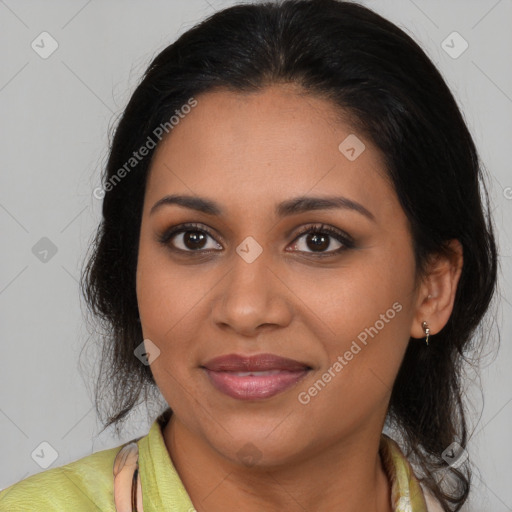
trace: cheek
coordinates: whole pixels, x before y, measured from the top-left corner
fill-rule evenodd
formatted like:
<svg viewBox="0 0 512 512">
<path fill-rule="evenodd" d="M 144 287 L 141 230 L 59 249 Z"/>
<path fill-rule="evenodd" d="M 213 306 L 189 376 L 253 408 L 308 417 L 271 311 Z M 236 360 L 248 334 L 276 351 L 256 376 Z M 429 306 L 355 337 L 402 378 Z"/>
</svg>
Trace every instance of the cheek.
<svg viewBox="0 0 512 512">
<path fill-rule="evenodd" d="M 149 339 L 159 347 L 160 355 L 150 367 L 157 380 L 158 376 L 166 380 L 172 379 L 171 374 L 177 378 L 184 374 L 197 363 L 197 353 L 193 342 L 198 339 L 198 315 L 208 315 L 208 304 L 205 295 L 213 285 L 195 266 L 181 267 L 172 262 L 164 250 L 141 244 L 137 272 L 137 298 L 144 339 Z"/>
<path fill-rule="evenodd" d="M 393 330 L 396 334 L 398 324 L 408 323 L 412 300 L 411 290 L 414 284 L 414 267 L 411 258 L 405 254 L 399 255 L 387 254 L 383 251 L 369 251 L 365 253 L 354 254 L 344 267 L 322 274 L 313 272 L 309 277 L 304 275 L 294 283 L 294 288 L 300 297 L 305 297 L 307 304 L 316 314 L 318 325 L 324 324 L 328 327 L 328 331 L 335 340 L 341 339 L 356 338 L 361 332 L 363 341 L 365 330 L 377 324 L 377 329 L 382 333 Z"/>
<path fill-rule="evenodd" d="M 162 352 L 167 351 L 172 344 L 175 350 L 179 350 L 179 340 L 186 339 L 187 314 L 189 315 L 198 299 L 194 300 L 194 295 L 187 292 L 188 287 L 182 284 L 179 277 L 173 278 L 167 273 L 162 275 L 153 265 L 151 271 L 139 281 L 137 297 L 144 337 L 150 339 L 156 343 Z"/>
<path fill-rule="evenodd" d="M 145 232 L 142 236 L 139 248 L 136 281 L 136 289 L 138 305 L 145 337 L 153 336 L 163 341 L 163 337 L 186 312 L 187 306 L 186 294 L 188 287 L 184 286 L 182 273 L 178 272 L 177 266 L 170 263 L 169 257 L 164 250 L 149 239 L 149 235 Z"/>
<path fill-rule="evenodd" d="M 329 327 L 328 334 L 324 339 L 328 368 L 341 356 L 344 379 L 338 379 L 338 384 L 359 395 L 365 387 L 376 385 L 391 388 L 409 339 L 414 313 L 414 258 L 404 239 L 403 251 L 397 250 L 398 245 L 383 246 L 380 250 L 369 250 L 355 255 L 352 262 L 337 272 L 335 278 L 331 276 L 317 282 L 318 293 L 311 293 L 310 283 L 299 293 L 305 293 L 309 286 L 308 304 L 317 314 L 313 330 L 319 333 L 325 324 Z M 379 394 L 384 390 L 374 389 Z"/>
<path fill-rule="evenodd" d="M 302 387 L 297 391 L 304 393 L 298 397 L 301 404 L 309 402 L 310 413 L 315 416 L 328 415 L 333 425 L 344 425 L 347 430 L 365 422 L 374 414 L 384 414 L 393 385 L 409 339 L 412 309 L 407 305 L 407 289 L 387 280 L 380 281 L 362 292 L 361 280 L 371 280 L 371 273 L 362 273 L 360 277 L 352 274 L 351 286 L 346 286 L 338 294 L 340 307 L 332 306 L 324 311 L 324 320 L 328 322 L 335 334 L 328 337 L 328 341 L 323 343 L 327 360 L 310 384 L 311 388 Z"/>
<path fill-rule="evenodd" d="M 168 404 L 176 411 L 186 410 L 186 398 L 194 391 L 190 388 L 190 379 L 187 379 L 187 373 L 194 362 L 189 342 L 192 335 L 189 331 L 187 322 L 191 311 L 198 299 L 190 296 L 189 290 L 183 274 L 173 271 L 173 266 L 163 261 L 160 255 L 152 255 L 141 247 L 137 272 L 137 298 L 144 339 L 148 339 L 157 346 L 160 351 L 159 355 L 151 364 L 151 371 L 158 387 Z"/>
</svg>

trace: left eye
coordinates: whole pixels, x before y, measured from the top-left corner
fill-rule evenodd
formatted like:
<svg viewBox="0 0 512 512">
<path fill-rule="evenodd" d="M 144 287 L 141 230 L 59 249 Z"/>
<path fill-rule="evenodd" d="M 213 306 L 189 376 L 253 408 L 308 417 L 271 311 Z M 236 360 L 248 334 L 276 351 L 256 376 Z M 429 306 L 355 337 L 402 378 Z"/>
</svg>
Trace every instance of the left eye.
<svg viewBox="0 0 512 512">
<path fill-rule="evenodd" d="M 300 241 L 294 243 L 294 247 L 301 252 L 309 252 L 305 250 L 312 247 L 314 248 L 313 253 L 317 252 L 322 253 L 326 252 L 333 253 L 339 252 L 342 247 L 344 247 L 343 239 L 340 235 L 328 233 L 327 231 L 311 230 L 296 238 Z M 338 243 L 338 247 L 327 252 L 327 248 L 331 247 L 333 238 Z M 300 249 L 300 247 L 306 247 L 306 249 Z M 301 244 L 300 239 L 304 239 Z"/>
</svg>

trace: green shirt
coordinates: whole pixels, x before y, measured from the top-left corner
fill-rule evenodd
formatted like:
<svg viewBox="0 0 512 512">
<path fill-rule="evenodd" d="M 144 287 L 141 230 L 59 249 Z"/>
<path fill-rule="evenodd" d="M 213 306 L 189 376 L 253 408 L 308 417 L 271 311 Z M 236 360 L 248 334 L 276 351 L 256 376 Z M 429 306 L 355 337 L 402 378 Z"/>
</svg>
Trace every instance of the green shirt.
<svg viewBox="0 0 512 512">
<path fill-rule="evenodd" d="M 49 469 L 28 477 L 0 492 L 0 512 L 72 512 L 89 511 L 116 512 L 114 501 L 113 484 L 113 466 L 115 457 L 123 445 L 113 448 L 100 451 L 63 466 Z M 148 434 L 137 441 L 139 453 L 139 468 L 144 512 L 195 512 L 192 502 L 171 460 L 164 441 L 162 429 L 169 416 L 164 413 L 153 422 Z M 394 440 L 382 433 L 380 449 L 383 464 L 391 484 L 391 502 L 394 512 L 428 512 L 442 510 L 427 497 L 428 509 L 422 489 L 409 463 Z"/>
</svg>

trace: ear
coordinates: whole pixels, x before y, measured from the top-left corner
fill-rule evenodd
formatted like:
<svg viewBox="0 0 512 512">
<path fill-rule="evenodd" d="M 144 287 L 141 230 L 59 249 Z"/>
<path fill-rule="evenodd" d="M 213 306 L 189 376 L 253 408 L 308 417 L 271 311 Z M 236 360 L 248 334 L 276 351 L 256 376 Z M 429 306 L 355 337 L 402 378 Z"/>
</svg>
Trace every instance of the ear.
<svg viewBox="0 0 512 512">
<path fill-rule="evenodd" d="M 447 323 L 452 312 L 456 292 L 463 265 L 463 248 L 458 239 L 452 239 L 448 244 L 447 254 L 441 253 L 435 255 L 429 265 L 420 287 L 417 297 L 416 312 L 414 318 L 410 336 L 414 338 L 425 338 L 425 333 L 422 326 L 423 321 L 427 322 L 431 335 L 438 333 Z"/>
</svg>

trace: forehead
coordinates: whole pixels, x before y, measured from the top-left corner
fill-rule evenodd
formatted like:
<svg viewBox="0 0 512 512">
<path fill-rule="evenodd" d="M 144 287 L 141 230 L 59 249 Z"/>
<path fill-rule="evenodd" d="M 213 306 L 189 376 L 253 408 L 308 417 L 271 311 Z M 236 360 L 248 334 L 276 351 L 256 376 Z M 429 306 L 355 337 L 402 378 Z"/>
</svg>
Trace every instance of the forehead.
<svg viewBox="0 0 512 512">
<path fill-rule="evenodd" d="M 340 118 L 340 112 L 329 101 L 306 94 L 290 84 L 269 87 L 256 93 L 236 93 L 222 90 L 196 96 L 197 106 L 181 118 L 179 122 L 159 145 L 153 158 L 145 195 L 152 204 L 164 194 L 177 193 L 197 194 L 203 197 L 222 197 L 234 214 L 247 208 L 248 204 L 272 204 L 290 197 L 339 193 L 361 203 L 393 202 L 394 191 L 387 182 L 382 156 L 372 143 Z"/>
</svg>

